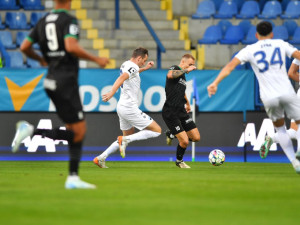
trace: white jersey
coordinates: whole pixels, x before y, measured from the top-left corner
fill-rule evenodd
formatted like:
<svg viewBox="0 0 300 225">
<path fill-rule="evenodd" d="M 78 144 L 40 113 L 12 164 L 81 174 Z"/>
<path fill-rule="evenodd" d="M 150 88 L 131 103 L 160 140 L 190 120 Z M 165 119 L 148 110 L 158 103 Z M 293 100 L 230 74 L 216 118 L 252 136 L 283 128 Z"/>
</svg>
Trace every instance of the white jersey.
<svg viewBox="0 0 300 225">
<path fill-rule="evenodd" d="M 258 80 L 260 88 L 260 94 L 262 101 L 266 100 L 273 99 L 278 97 L 295 93 L 287 74 L 286 67 L 286 56 L 290 57 L 297 49 L 288 43 L 282 40 L 276 39 L 267 39 L 258 41 L 255 44 L 249 45 L 242 49 L 235 57 L 239 59 L 241 63 L 250 62 L 253 69 Z"/>
<path fill-rule="evenodd" d="M 129 76 L 129 78 L 124 81 L 121 87 L 121 93 L 120 98 L 118 103 L 119 105 L 128 106 L 134 105 L 138 106 L 138 96 L 140 88 L 140 82 L 141 82 L 139 74 L 139 68 L 136 64 L 129 60 L 128 60 L 121 65 L 120 70 L 120 75 L 126 72 Z"/>
</svg>

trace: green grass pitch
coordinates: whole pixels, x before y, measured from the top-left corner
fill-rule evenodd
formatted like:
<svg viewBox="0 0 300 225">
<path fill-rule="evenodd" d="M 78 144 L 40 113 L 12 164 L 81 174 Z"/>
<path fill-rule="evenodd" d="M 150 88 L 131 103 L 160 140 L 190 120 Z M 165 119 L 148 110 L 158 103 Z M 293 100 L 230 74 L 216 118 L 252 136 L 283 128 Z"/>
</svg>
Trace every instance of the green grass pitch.
<svg viewBox="0 0 300 225">
<path fill-rule="evenodd" d="M 268 225 L 299 224 L 300 194 L 300 176 L 296 174 L 290 164 L 264 163 L 226 163 L 218 168 L 207 163 L 200 162 L 188 163 L 192 169 L 180 169 L 174 166 L 174 162 L 107 162 L 108 169 L 101 169 L 89 162 L 82 162 L 80 173 L 82 179 L 97 185 L 97 190 L 64 190 L 64 184 L 67 173 L 67 162 L 0 162 L 0 218 L 1 224 L 14 225 L 87 225 L 92 224 L 115 225 L 186 225 L 205 225 L 210 224 L 241 225 Z"/>
</svg>

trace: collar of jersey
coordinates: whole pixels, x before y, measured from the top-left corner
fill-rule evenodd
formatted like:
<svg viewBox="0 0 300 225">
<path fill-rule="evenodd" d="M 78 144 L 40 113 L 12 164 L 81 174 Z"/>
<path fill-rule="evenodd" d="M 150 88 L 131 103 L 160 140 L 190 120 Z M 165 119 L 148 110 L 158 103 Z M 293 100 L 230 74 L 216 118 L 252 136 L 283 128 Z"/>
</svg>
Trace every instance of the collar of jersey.
<svg viewBox="0 0 300 225">
<path fill-rule="evenodd" d="M 177 66 L 181 69 L 179 70 L 184 70 L 179 66 Z"/>
<path fill-rule="evenodd" d="M 55 9 L 51 10 L 51 12 L 55 13 L 64 12 L 68 13 L 69 11 L 65 9 Z"/>
</svg>

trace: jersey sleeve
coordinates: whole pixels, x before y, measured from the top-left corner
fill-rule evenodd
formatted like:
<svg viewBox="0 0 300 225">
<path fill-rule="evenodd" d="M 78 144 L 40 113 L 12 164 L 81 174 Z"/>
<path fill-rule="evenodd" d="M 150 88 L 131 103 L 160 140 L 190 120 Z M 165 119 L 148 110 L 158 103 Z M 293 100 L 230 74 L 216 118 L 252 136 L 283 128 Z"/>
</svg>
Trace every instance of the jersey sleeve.
<svg viewBox="0 0 300 225">
<path fill-rule="evenodd" d="M 78 24 L 77 19 L 73 17 L 71 17 L 68 21 L 63 32 L 64 32 L 63 34 L 64 38 L 71 37 L 76 38 L 74 39 L 79 39 L 79 35 L 80 31 Z"/>
<path fill-rule="evenodd" d="M 122 73 L 126 73 L 129 74 L 129 77 L 133 76 L 135 74 L 139 71 L 139 68 L 136 66 L 132 64 L 127 62 L 128 63 L 124 63 L 124 65 L 122 69 Z"/>
<path fill-rule="evenodd" d="M 169 70 L 182 70 L 176 65 L 174 65 L 170 67 Z"/>
<path fill-rule="evenodd" d="M 294 59 L 292 62 L 292 63 L 297 65 L 300 66 L 300 61 L 298 59 Z"/>
<path fill-rule="evenodd" d="M 293 53 L 298 50 L 296 49 L 298 48 L 296 48 L 290 44 L 284 41 L 281 41 L 284 43 L 287 56 L 290 58 L 291 58 Z"/>
<path fill-rule="evenodd" d="M 249 61 L 249 55 L 250 55 L 248 50 L 248 46 L 244 48 L 239 51 L 235 56 L 236 58 L 240 60 L 241 64 L 243 64 Z"/>
<path fill-rule="evenodd" d="M 32 30 L 26 38 L 26 39 L 32 43 L 38 42 L 38 23 Z"/>
</svg>

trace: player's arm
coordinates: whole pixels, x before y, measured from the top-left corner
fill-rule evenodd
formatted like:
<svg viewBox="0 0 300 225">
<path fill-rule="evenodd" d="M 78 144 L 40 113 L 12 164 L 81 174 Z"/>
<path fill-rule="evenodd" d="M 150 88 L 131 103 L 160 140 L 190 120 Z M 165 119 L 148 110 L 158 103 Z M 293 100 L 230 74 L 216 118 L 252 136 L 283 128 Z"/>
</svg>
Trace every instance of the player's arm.
<svg viewBox="0 0 300 225">
<path fill-rule="evenodd" d="M 213 96 L 217 91 L 218 84 L 233 71 L 236 67 L 237 66 L 241 63 L 239 59 L 235 57 L 220 71 L 220 72 L 217 77 L 207 88 L 208 94 L 210 98 L 212 94 Z"/>
<path fill-rule="evenodd" d="M 66 51 L 78 57 L 79 58 L 84 59 L 95 62 L 96 63 L 102 68 L 103 68 L 109 63 L 109 59 L 108 59 L 104 57 L 98 57 L 91 54 L 81 47 L 77 39 L 71 36 L 72 37 L 66 37 L 64 40 Z"/>
<path fill-rule="evenodd" d="M 122 73 L 124 74 L 120 75 L 113 85 L 112 89 L 107 93 L 103 95 L 102 96 L 102 100 L 105 102 L 109 101 L 110 98 L 111 100 L 111 98 L 116 92 L 123 83 L 125 80 L 129 78 L 129 74 L 127 73 Z"/>
<path fill-rule="evenodd" d="M 290 67 L 288 72 L 288 76 L 293 80 L 297 82 L 299 82 L 299 65 L 295 64 L 296 63 L 292 63 Z"/>
<path fill-rule="evenodd" d="M 186 95 L 186 93 L 184 97 L 186 101 L 185 108 L 188 114 L 191 110 L 191 108 L 190 103 Z"/>
<path fill-rule="evenodd" d="M 187 69 L 181 70 L 169 70 L 167 74 L 167 78 L 170 79 L 175 79 L 181 76 L 186 73 L 188 73 L 196 69 L 196 68 L 193 64 L 191 67 L 190 65 Z"/>
<path fill-rule="evenodd" d="M 145 67 L 139 69 L 139 73 L 140 73 L 149 69 L 152 67 L 153 67 L 154 63 L 153 61 L 149 61 Z"/>
<path fill-rule="evenodd" d="M 43 66 L 47 66 L 47 63 L 44 58 L 36 53 L 32 47 L 32 42 L 30 41 L 26 38 L 22 43 L 20 47 L 20 50 L 28 57 L 33 59 L 37 61 Z"/>
</svg>

